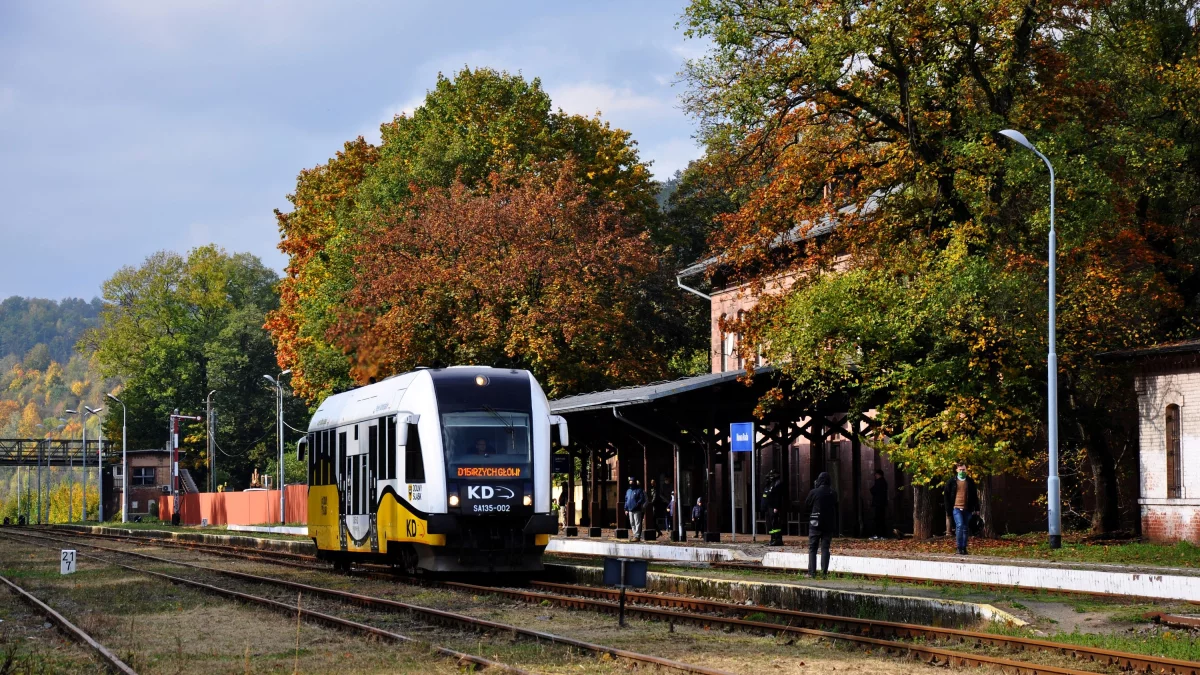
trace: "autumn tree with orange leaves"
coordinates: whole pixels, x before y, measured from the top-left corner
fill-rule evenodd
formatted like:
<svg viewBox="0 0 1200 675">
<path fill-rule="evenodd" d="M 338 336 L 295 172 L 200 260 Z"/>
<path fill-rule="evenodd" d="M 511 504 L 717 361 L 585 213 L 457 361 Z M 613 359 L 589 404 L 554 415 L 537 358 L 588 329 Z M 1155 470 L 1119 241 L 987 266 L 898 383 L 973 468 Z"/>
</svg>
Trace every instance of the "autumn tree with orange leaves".
<svg viewBox="0 0 1200 675">
<path fill-rule="evenodd" d="M 799 275 L 790 292 L 766 298 L 740 327 L 746 350 L 760 347 L 809 394 L 820 398 L 835 390 L 854 392 L 860 408 L 876 407 L 894 442 L 887 448 L 921 486 L 943 482 L 952 461 L 966 458 L 982 476 L 1005 471 L 1044 477 L 1045 443 L 1046 264 L 1049 180 L 1041 161 L 997 135 L 1004 128 L 1021 129 L 1052 159 L 1058 171 L 1060 420 L 1068 474 L 1078 467 L 1092 494 L 1091 528 L 1108 532 L 1123 525 L 1118 500 L 1129 506 L 1124 523 L 1136 523 L 1136 504 L 1120 490 L 1120 445 L 1128 442 L 1128 385 L 1100 354 L 1196 333 L 1200 213 L 1200 37 L 1196 2 L 1017 0 L 760 3 L 752 0 L 693 0 L 684 18 L 690 34 L 713 41 L 708 54 L 688 64 L 689 106 L 702 122 L 711 174 L 738 200 L 709 244 L 726 255 L 719 272 L 761 289 L 767 279 L 787 271 Z M 928 534 L 932 509 L 916 514 L 916 534 Z M 834 233 L 806 239 L 812 227 L 836 221 Z M 780 247 L 784 233 L 800 243 Z M 1079 495 L 1067 508 L 1084 509 Z"/>
<path fill-rule="evenodd" d="M 357 258 L 361 272 L 342 321 L 353 328 L 340 334 L 338 345 L 353 358 L 352 377 L 359 381 L 432 363 L 510 364 L 535 371 L 550 394 L 598 389 L 613 381 L 643 381 L 662 375 L 662 363 L 648 357 L 643 348 L 654 341 L 647 331 L 655 325 L 642 300 L 647 281 L 659 275 L 659 263 L 647 232 L 612 202 L 593 199 L 570 161 L 540 172 L 526 173 L 512 186 L 497 173 L 486 190 L 472 189 L 458 181 L 448 188 L 428 188 L 381 218 L 383 234 L 364 244 Z"/>
</svg>

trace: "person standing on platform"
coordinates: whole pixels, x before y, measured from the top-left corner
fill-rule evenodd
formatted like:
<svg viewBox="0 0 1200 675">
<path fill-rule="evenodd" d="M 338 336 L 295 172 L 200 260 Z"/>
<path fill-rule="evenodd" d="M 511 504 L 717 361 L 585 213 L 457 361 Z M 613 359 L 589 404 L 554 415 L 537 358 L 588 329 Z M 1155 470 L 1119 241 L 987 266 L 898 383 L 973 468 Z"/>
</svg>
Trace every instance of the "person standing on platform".
<svg viewBox="0 0 1200 675">
<path fill-rule="evenodd" d="M 692 509 L 691 518 L 696 538 L 700 538 L 704 529 L 706 524 L 705 520 L 706 511 L 701 498 L 697 498 L 696 503 Z"/>
<path fill-rule="evenodd" d="M 654 530 L 655 535 L 655 539 L 657 539 L 659 529 L 656 519 L 657 512 L 660 506 L 660 501 L 661 497 L 655 479 L 650 479 L 647 493 L 647 505 L 644 520 L 648 525 L 649 529 Z"/>
<path fill-rule="evenodd" d="M 767 487 L 763 494 L 763 507 L 767 522 L 768 532 L 770 539 L 768 546 L 783 546 L 783 531 L 786 507 L 784 486 L 778 474 L 773 470 L 767 473 Z"/>
<path fill-rule="evenodd" d="M 641 540 L 643 531 L 643 517 L 647 500 L 645 491 L 640 486 L 636 479 L 629 478 L 629 487 L 626 492 L 624 505 L 632 531 L 631 536 L 633 540 Z"/>
<path fill-rule="evenodd" d="M 812 490 L 806 498 L 806 507 L 809 512 L 809 577 L 816 577 L 817 552 L 819 547 L 821 552 L 821 573 L 827 576 L 830 556 L 830 545 L 833 537 L 839 530 L 838 495 L 831 487 L 828 473 L 822 472 L 818 477 Z"/>
<path fill-rule="evenodd" d="M 968 466 L 963 462 L 958 462 L 956 469 L 956 475 L 947 482 L 944 489 L 945 505 L 947 515 L 952 518 L 955 526 L 957 549 L 957 555 L 967 555 L 969 532 L 968 528 L 972 514 L 978 512 L 979 504 L 976 485 L 974 481 L 967 473 Z"/>
<path fill-rule="evenodd" d="M 876 469 L 874 473 L 875 479 L 870 489 L 872 505 L 874 512 L 874 523 L 875 535 L 871 539 L 888 539 L 887 520 L 888 484 L 881 469 Z"/>
<path fill-rule="evenodd" d="M 564 484 L 560 486 L 560 493 L 558 499 L 558 503 L 560 515 L 563 527 L 566 527 L 571 525 L 568 521 L 568 512 L 567 508 L 568 500 L 568 486 Z"/>
<path fill-rule="evenodd" d="M 675 492 L 671 491 L 667 509 L 668 515 L 668 523 L 670 531 L 670 537 L 671 541 L 679 541 L 679 532 L 676 527 L 676 519 L 677 501 Z"/>
</svg>

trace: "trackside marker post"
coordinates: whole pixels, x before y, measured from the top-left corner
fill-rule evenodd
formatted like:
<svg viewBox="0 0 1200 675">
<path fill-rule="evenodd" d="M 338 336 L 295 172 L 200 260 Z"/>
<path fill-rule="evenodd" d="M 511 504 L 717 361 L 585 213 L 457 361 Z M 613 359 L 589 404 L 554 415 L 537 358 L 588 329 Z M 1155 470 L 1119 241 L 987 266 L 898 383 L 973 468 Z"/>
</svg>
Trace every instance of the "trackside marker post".
<svg viewBox="0 0 1200 675">
<path fill-rule="evenodd" d="M 65 549 L 61 551 L 60 562 L 60 574 L 65 575 L 73 573 L 76 571 L 76 550 L 70 549 Z"/>
<path fill-rule="evenodd" d="M 646 588 L 648 561 L 643 559 L 617 558 L 606 558 L 604 568 L 604 585 L 614 586 L 620 589 L 618 621 L 620 627 L 625 627 L 624 614 L 627 588 Z"/>
</svg>

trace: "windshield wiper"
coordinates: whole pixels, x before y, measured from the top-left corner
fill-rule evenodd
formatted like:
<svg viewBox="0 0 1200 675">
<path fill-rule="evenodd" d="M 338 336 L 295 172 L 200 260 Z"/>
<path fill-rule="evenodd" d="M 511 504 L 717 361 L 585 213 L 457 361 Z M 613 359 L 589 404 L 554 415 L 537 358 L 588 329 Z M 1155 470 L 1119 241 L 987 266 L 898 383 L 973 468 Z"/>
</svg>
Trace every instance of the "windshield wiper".
<svg viewBox="0 0 1200 675">
<path fill-rule="evenodd" d="M 498 419 L 505 426 L 506 430 L 510 435 L 514 435 L 514 425 L 502 416 L 494 409 L 491 406 L 483 405 L 483 409 Z"/>
</svg>

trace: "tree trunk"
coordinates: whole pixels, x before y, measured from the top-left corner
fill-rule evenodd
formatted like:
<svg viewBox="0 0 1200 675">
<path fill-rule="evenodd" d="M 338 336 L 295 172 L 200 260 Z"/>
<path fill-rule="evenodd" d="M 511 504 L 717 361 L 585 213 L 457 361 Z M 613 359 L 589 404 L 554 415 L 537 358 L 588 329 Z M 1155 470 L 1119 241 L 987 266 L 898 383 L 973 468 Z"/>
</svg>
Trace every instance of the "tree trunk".
<svg viewBox="0 0 1200 675">
<path fill-rule="evenodd" d="M 979 515 L 983 519 L 984 525 L 982 536 L 985 538 L 996 538 L 996 527 L 993 521 L 993 512 L 991 500 L 992 496 L 992 476 L 987 476 L 982 478 L 978 485 L 980 509 Z"/>
<path fill-rule="evenodd" d="M 937 511 L 934 507 L 933 491 L 927 486 L 912 485 L 913 495 L 913 538 L 919 540 L 930 539 L 933 535 L 933 526 Z"/>
<path fill-rule="evenodd" d="M 1087 446 L 1087 455 L 1091 470 L 1095 502 L 1091 523 L 1091 533 L 1096 534 L 1105 534 L 1113 532 L 1120 528 L 1118 481 L 1115 461 L 1103 430 L 1085 429 Z"/>
</svg>

